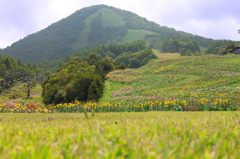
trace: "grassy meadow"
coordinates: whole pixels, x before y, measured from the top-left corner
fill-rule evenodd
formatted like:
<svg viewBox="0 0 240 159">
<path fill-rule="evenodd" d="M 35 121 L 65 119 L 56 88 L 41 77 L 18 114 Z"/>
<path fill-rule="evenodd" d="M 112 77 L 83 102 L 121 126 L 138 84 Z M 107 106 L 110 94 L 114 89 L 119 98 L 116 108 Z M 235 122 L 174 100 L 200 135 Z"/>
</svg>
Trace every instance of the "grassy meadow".
<svg viewBox="0 0 240 159">
<path fill-rule="evenodd" d="M 32 113 L 30 114 L 0 114 L 0 157 L 3 158 L 94 158 L 187 158 L 237 158 L 240 154 L 239 138 L 240 126 L 239 127 L 240 118 L 239 113 L 233 112 L 169 112 L 121 113 L 98 113 L 93 115 L 89 113 L 87 118 L 83 113 L 49 114 Z"/>
<path fill-rule="evenodd" d="M 182 57 L 178 54 L 164 54 L 153 50 L 159 59 L 153 60 L 145 66 L 138 69 L 130 69 L 114 71 L 108 74 L 108 79 L 105 84 L 104 94 L 99 103 L 82 103 L 78 101 L 56 105 L 44 106 L 40 95 L 27 99 L 18 99 L 15 106 L 0 105 L 0 121 L 0 158 L 123 158 L 237 158 L 240 154 L 239 140 L 240 136 L 240 115 L 239 111 L 240 79 L 240 56 L 234 55 L 217 56 L 213 55 L 194 57 Z M 195 112 L 175 111 L 176 108 L 181 108 L 186 105 L 201 106 L 201 111 Z M 2 101 L 9 99 L 5 96 L 1 96 Z M 23 101 L 30 104 L 21 105 Z M 41 89 L 37 87 L 36 91 Z"/>
</svg>

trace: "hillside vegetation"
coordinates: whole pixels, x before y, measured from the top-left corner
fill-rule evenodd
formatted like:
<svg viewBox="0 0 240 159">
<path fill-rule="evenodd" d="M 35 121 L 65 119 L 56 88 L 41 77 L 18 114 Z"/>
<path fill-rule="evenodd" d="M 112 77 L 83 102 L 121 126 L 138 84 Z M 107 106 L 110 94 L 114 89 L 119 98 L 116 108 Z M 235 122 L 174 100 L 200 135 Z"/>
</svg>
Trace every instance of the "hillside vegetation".
<svg viewBox="0 0 240 159">
<path fill-rule="evenodd" d="M 41 79 L 40 75 L 42 72 L 42 70 L 35 64 L 27 63 L 29 64 L 24 64 L 20 59 L 16 60 L 11 56 L 2 56 L 0 53 L 0 94 L 5 97 L 10 98 L 16 98 L 22 95 L 22 91 L 16 91 L 15 87 L 14 90 L 14 92 L 11 91 L 13 86 L 19 85 L 23 85 L 23 83 L 28 81 L 28 79 L 33 79 L 34 76 L 35 78 L 31 84 L 35 85 L 36 83 L 36 81 L 40 81 Z M 1 100 L 1 95 L 0 98 Z"/>
<path fill-rule="evenodd" d="M 131 42 L 137 40 L 146 40 L 149 48 L 159 48 L 160 43 L 169 38 L 188 38 L 197 41 L 201 47 L 207 47 L 212 40 L 198 36 L 175 30 L 175 29 L 162 26 L 148 20 L 133 13 L 104 5 L 98 5 L 85 8 L 78 11 L 66 18 L 61 20 L 38 32 L 30 35 L 16 42 L 10 46 L 0 51 L 0 53 L 6 55 L 8 54 L 12 56 L 16 59 L 18 58 L 25 62 L 33 62 L 38 63 L 55 59 L 65 58 L 80 49 L 87 49 L 95 47 L 102 44 L 118 43 Z"/>
<path fill-rule="evenodd" d="M 240 56 L 236 55 L 226 55 L 222 56 L 216 55 L 209 55 L 197 57 L 180 57 L 176 54 L 176 58 L 161 58 L 161 53 L 156 54 L 161 59 L 153 60 L 145 66 L 138 69 L 134 69 L 116 70 L 108 74 L 108 78 L 105 90 L 112 90 L 107 94 L 112 97 L 105 97 L 101 101 L 115 103 L 115 102 L 126 103 L 144 103 L 147 101 L 167 101 L 171 102 L 165 106 L 167 106 L 172 103 L 174 107 L 184 104 L 176 101 L 186 101 L 189 106 L 189 104 L 196 105 L 205 104 L 213 106 L 215 104 L 219 106 L 219 104 L 233 104 L 238 105 L 240 92 L 240 70 L 239 72 L 240 64 Z M 114 89 L 113 85 L 117 83 L 121 84 L 122 88 L 120 87 Z M 166 57 L 166 54 L 162 55 Z"/>
<path fill-rule="evenodd" d="M 236 47 L 240 47 L 240 41 L 223 40 L 214 40 L 216 41 L 212 41 L 207 48 L 206 51 L 207 54 L 220 54 L 224 52 L 232 52 L 232 50 Z"/>
<path fill-rule="evenodd" d="M 146 65 L 150 60 L 156 58 L 151 49 L 147 49 L 146 43 L 142 40 L 138 40 L 130 43 L 114 44 L 104 45 L 100 45 L 96 47 L 88 49 L 80 49 L 75 52 L 75 53 L 64 58 L 58 60 L 54 60 L 42 63 L 39 63 L 38 66 L 49 75 L 49 73 L 54 73 L 57 68 L 61 67 L 64 63 L 69 62 L 72 58 L 77 57 L 81 57 L 83 61 L 86 61 L 88 56 L 92 53 L 96 54 L 98 59 L 101 60 L 104 58 L 110 58 L 114 60 L 118 66 L 119 69 L 130 68 L 138 68 L 138 67 Z M 134 64 L 133 66 L 133 61 L 137 61 L 135 66 Z"/>
</svg>

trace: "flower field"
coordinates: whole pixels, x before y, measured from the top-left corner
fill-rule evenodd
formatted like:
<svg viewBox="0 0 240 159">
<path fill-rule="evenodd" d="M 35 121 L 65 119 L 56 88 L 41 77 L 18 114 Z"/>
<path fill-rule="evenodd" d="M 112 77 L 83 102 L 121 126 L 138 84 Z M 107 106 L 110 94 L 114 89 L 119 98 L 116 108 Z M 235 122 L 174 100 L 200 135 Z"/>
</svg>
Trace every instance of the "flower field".
<svg viewBox="0 0 240 159">
<path fill-rule="evenodd" d="M 4 105 L 5 104 L 0 105 L 0 112 L 52 112 L 50 113 L 59 112 L 134 112 L 159 111 L 177 110 L 175 108 L 181 108 L 184 106 L 200 106 L 201 110 L 207 110 L 211 111 L 216 110 L 229 110 L 234 111 L 239 110 L 240 90 L 240 56 L 236 55 L 227 55 L 223 56 L 209 55 L 208 56 L 192 57 L 177 57 L 171 56 L 171 58 L 161 58 L 157 60 L 154 60 L 145 66 L 138 69 L 115 70 L 107 75 L 108 80 L 105 84 L 105 92 L 103 97 L 99 103 L 83 103 L 76 101 L 73 103 L 65 103 L 54 106 L 48 106 L 47 109 L 44 105 L 36 103 L 31 103 L 25 106 L 20 103 L 14 106 Z"/>
<path fill-rule="evenodd" d="M 106 86 L 111 86 L 111 82 L 119 82 L 127 85 L 128 86 L 112 92 L 111 97 L 111 103 L 144 103 L 148 102 L 157 103 L 166 103 L 164 102 L 172 103 L 168 106 L 172 108 L 179 106 L 183 106 L 183 104 L 197 106 L 201 106 L 203 110 L 238 110 L 240 94 L 240 56 L 234 55 L 219 56 L 213 55 L 207 55 L 209 56 L 191 57 L 178 57 L 170 59 L 154 60 L 147 65 L 138 69 L 129 69 L 121 71 L 115 71 L 108 74 L 108 80 L 109 84 Z"/>
<path fill-rule="evenodd" d="M 73 158 L 171 158 L 238 158 L 240 154 L 240 125 L 239 101 L 240 97 L 240 56 L 233 55 L 219 56 L 181 57 L 162 58 L 152 61 L 145 66 L 138 69 L 128 69 L 109 73 L 102 99 L 97 103 L 75 101 L 71 103 L 66 103 L 45 106 L 41 101 L 40 95 L 30 99 L 22 99 L 16 100 L 17 105 L 0 104 L 0 158 Z M 174 111 L 178 108 L 183 108 L 187 106 L 199 107 L 201 111 L 196 112 L 188 111 Z"/>
<path fill-rule="evenodd" d="M 152 100 L 147 101 L 143 102 L 121 102 L 112 103 L 108 102 L 98 103 L 82 103 L 76 100 L 75 103 L 69 103 L 59 104 L 55 106 L 47 108 L 40 105 L 37 106 L 33 105 L 26 104 L 26 106 L 22 106 L 21 104 L 17 104 L 14 106 L 0 105 L 0 113 L 39 113 L 73 113 L 94 112 L 98 113 L 109 112 L 136 112 L 159 111 L 167 111 L 172 110 L 173 112 L 177 108 L 181 108 L 188 105 L 195 106 L 200 106 L 200 110 L 217 111 L 217 110 L 230 111 L 235 111 L 239 110 L 239 102 L 235 103 L 232 103 L 231 100 L 215 99 L 213 101 L 205 98 L 200 98 L 202 99 L 189 101 L 185 100 L 178 100 L 165 99 L 152 101 Z"/>
<path fill-rule="evenodd" d="M 118 113 L 96 113 L 94 116 L 87 112 L 88 118 L 82 113 L 56 113 L 52 114 L 48 113 L 31 113 L 27 114 L 17 113 L 6 113 L 0 114 L 0 158 L 58 158 L 154 158 L 238 158 L 240 155 L 240 125 L 240 114 L 237 112 L 209 112 L 171 112 Z"/>
</svg>

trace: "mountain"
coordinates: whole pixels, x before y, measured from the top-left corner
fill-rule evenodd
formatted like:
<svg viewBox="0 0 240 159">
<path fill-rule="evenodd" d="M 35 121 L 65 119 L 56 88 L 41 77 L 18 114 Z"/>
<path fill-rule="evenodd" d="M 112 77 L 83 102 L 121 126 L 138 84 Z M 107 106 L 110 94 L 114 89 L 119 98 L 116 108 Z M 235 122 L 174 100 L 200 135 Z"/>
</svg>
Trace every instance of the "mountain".
<svg viewBox="0 0 240 159">
<path fill-rule="evenodd" d="M 213 39 L 208 39 L 195 35 L 175 30 L 175 29 L 159 25 L 135 14 L 131 12 L 104 5 L 96 5 L 79 10 L 68 17 L 59 21 L 36 33 L 30 35 L 14 43 L 0 52 L 1 54 L 5 55 L 9 54 L 15 58 L 19 58 L 24 62 L 33 62 L 37 63 L 62 58 L 74 53 L 77 49 L 86 49 L 94 47 L 101 44 L 131 42 L 137 40 L 146 40 L 150 47 L 158 47 L 160 43 L 168 38 L 173 38 L 177 37 L 182 38 L 188 38 L 197 41 L 201 47 L 207 47 L 212 40 Z"/>
</svg>

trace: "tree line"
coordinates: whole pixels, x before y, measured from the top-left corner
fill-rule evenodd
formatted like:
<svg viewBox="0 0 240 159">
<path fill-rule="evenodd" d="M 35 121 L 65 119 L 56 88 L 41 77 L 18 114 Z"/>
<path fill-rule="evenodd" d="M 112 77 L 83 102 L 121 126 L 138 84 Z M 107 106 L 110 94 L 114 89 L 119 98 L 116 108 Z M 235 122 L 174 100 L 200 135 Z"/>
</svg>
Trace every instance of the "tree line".
<svg viewBox="0 0 240 159">
<path fill-rule="evenodd" d="M 60 67 L 65 63 L 70 61 L 72 57 L 78 56 L 82 58 L 82 61 L 86 61 L 90 53 L 96 53 L 98 58 L 100 60 L 107 57 L 113 59 L 117 64 L 119 68 L 132 68 L 129 64 L 130 60 L 133 59 L 137 59 L 140 63 L 139 67 L 144 65 L 152 59 L 157 58 L 153 53 L 151 49 L 147 49 L 146 42 L 142 40 L 138 40 L 130 43 L 117 44 L 101 45 L 100 45 L 96 47 L 88 49 L 81 49 L 77 50 L 74 54 L 70 55 L 65 58 L 62 58 L 58 60 L 54 60 L 50 62 L 46 62 L 40 63 L 37 65 L 46 72 L 45 73 L 49 75 L 49 74 L 54 73 L 56 69 Z"/>
<path fill-rule="evenodd" d="M 4 56 L 0 54 L 0 94 L 3 90 L 8 89 L 9 85 L 9 84 L 13 84 L 18 81 L 25 79 L 27 77 L 33 77 L 37 76 L 41 74 L 41 69 L 35 64 L 33 64 L 29 63 L 25 64 L 19 59 L 15 60 L 12 56 Z"/>
<path fill-rule="evenodd" d="M 92 52 L 96 53 L 100 59 L 104 58 L 109 57 L 113 59 L 117 62 L 124 64 L 124 67 L 133 68 L 137 68 L 145 65 L 152 59 L 157 58 L 153 53 L 151 49 L 147 49 L 146 44 L 146 42 L 142 40 L 138 40 L 130 43 L 121 44 L 117 44 L 101 45 L 99 46 L 91 49 L 85 50 L 87 49 L 79 50 L 72 56 L 79 56 L 83 58 L 83 60 L 86 60 L 88 55 Z M 137 65 L 130 64 L 130 61 L 137 61 Z"/>
<path fill-rule="evenodd" d="M 211 42 L 207 48 L 206 50 L 206 54 L 221 54 L 225 52 L 232 52 L 232 51 L 235 47 L 240 46 L 240 42 L 239 41 L 223 40 L 216 40 L 212 42 Z"/>
<path fill-rule="evenodd" d="M 161 46 L 161 50 L 162 52 L 171 53 L 181 53 L 181 55 L 186 55 L 190 56 L 194 53 L 196 53 L 200 52 L 200 48 L 197 42 L 197 41 L 185 38 L 170 38 L 168 39 L 163 41 L 162 45 Z"/>
</svg>

